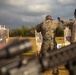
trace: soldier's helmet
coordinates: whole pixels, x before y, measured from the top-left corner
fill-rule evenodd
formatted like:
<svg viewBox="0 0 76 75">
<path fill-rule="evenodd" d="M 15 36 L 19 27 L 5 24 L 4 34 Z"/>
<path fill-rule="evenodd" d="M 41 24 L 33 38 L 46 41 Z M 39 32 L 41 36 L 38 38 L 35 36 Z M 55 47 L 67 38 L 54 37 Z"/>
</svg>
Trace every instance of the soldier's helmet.
<svg viewBox="0 0 76 75">
<path fill-rule="evenodd" d="M 46 18 L 46 20 L 50 20 L 52 18 L 51 15 L 47 15 Z"/>
</svg>

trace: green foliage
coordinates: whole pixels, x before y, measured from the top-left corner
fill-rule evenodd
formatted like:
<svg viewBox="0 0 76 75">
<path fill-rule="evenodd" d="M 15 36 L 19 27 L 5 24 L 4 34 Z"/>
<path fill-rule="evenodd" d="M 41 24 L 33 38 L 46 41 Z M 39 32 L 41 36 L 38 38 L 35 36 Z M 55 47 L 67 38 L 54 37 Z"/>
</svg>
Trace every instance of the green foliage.
<svg viewBox="0 0 76 75">
<path fill-rule="evenodd" d="M 35 36 L 35 27 L 26 27 L 22 26 L 21 28 L 13 29 L 10 31 L 10 35 L 11 37 L 18 36 L 24 36 L 22 37 L 28 36 L 32 36 L 30 37 Z"/>
<path fill-rule="evenodd" d="M 71 19 L 70 17 L 69 21 L 73 21 L 72 17 Z"/>
<path fill-rule="evenodd" d="M 61 37 L 64 36 L 64 30 L 60 27 L 58 27 L 56 31 L 56 35 L 57 37 Z"/>
<path fill-rule="evenodd" d="M 10 31 L 10 35 L 8 36 L 20 36 L 21 32 L 20 34 L 20 29 L 14 29 Z"/>
</svg>

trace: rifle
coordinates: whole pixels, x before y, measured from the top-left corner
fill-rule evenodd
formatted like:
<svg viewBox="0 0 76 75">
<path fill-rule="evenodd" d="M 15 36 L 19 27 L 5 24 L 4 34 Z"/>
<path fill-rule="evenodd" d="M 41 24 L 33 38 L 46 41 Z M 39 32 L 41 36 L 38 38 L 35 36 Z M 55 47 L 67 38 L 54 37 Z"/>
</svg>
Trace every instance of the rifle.
<svg viewBox="0 0 76 75">
<path fill-rule="evenodd" d="M 9 73 L 11 69 L 16 68 L 18 68 L 22 65 L 24 58 L 22 57 L 21 56 L 22 53 L 27 52 L 30 50 L 31 50 L 32 46 L 32 44 L 30 40 L 28 39 L 21 40 L 17 39 L 13 40 L 13 41 L 9 43 L 8 42 L 6 46 L 0 49 L 0 75 L 12 75 Z"/>
<path fill-rule="evenodd" d="M 45 53 L 45 55 L 41 56 L 38 57 L 34 56 L 29 59 L 26 59 L 26 56 L 24 59 L 23 57 L 15 58 L 16 59 L 13 58 L 15 54 L 16 55 L 18 54 L 14 53 L 16 54 L 13 53 L 12 55 L 14 55 L 12 57 L 13 59 L 11 59 L 9 58 L 8 62 L 7 63 L 2 65 L 2 63 L 0 65 L 0 75 L 42 75 L 42 73 L 49 70 L 53 70 L 53 69 L 58 67 L 62 65 L 64 65 L 68 70 L 70 74 L 71 75 L 76 75 L 76 70 L 75 72 L 76 66 L 76 58 L 75 60 L 76 56 L 76 43 L 72 43 L 74 44 L 69 45 L 53 51 L 49 53 Z M 1 58 L 5 58 L 1 56 L 0 58 L 3 59 Z M 11 47 L 10 45 L 9 47 Z M 10 51 L 9 49 L 8 51 Z M 16 51 L 18 51 L 17 49 Z M 0 61 L 2 62 L 2 60 Z M 26 47 L 25 48 L 26 50 Z"/>
<path fill-rule="evenodd" d="M 40 58 L 41 62 L 43 65 L 45 69 L 46 70 L 50 70 L 51 68 L 51 70 L 62 65 L 64 65 L 68 70 L 70 74 L 71 75 L 76 75 L 76 70 L 75 72 L 76 68 L 76 58 L 75 60 L 76 56 L 76 43 L 73 43 L 73 44 L 66 46 L 57 50 L 53 51 L 52 52 L 47 55 L 49 56 L 45 56 Z M 46 66 L 44 62 L 48 63 L 46 64 Z M 45 60 L 45 58 L 46 58 L 46 59 Z M 47 58 L 48 58 L 48 59 L 47 60 Z"/>
</svg>

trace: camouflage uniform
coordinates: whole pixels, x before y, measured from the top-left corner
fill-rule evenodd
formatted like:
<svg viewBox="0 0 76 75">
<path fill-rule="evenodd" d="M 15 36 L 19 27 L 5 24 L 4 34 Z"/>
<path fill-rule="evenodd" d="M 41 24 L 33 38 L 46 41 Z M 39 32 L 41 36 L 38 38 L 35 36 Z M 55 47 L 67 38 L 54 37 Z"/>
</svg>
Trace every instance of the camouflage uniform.
<svg viewBox="0 0 76 75">
<path fill-rule="evenodd" d="M 41 48 L 41 53 L 43 51 L 44 52 L 50 50 L 56 49 L 56 46 L 57 44 L 55 40 L 55 33 L 56 29 L 58 26 L 56 22 L 52 20 L 47 20 L 38 25 L 36 27 L 37 32 L 41 32 L 43 40 Z"/>
<path fill-rule="evenodd" d="M 71 41 L 70 39 L 71 43 L 76 42 L 76 21 L 65 21 L 61 20 L 61 24 L 62 23 L 65 25 L 69 26 L 69 27 L 71 30 Z"/>
</svg>

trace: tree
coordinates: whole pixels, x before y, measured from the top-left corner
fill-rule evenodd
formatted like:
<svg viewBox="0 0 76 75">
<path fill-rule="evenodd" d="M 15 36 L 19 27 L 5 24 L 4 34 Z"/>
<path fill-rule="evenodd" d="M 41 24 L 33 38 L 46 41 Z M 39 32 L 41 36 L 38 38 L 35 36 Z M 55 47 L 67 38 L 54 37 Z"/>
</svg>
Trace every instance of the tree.
<svg viewBox="0 0 76 75">
<path fill-rule="evenodd" d="M 21 28 L 13 29 L 10 31 L 10 36 L 24 36 L 22 37 L 29 36 L 35 36 L 35 27 L 26 27 L 22 26 Z"/>
<path fill-rule="evenodd" d="M 70 17 L 69 21 L 73 21 L 72 17 L 71 19 Z"/>
</svg>

